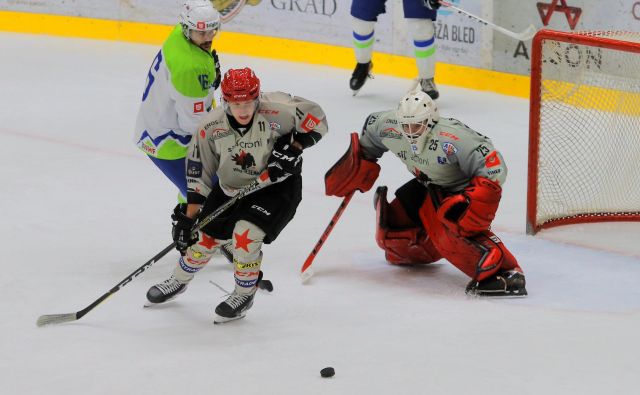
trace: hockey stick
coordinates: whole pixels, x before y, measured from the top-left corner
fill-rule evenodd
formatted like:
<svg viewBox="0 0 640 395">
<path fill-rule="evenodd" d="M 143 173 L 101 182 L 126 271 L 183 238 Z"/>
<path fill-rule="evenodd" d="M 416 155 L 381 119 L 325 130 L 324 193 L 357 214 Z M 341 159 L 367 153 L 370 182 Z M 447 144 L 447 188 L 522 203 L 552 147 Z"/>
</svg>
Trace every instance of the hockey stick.
<svg viewBox="0 0 640 395">
<path fill-rule="evenodd" d="M 303 282 L 307 281 L 314 273 L 311 267 L 312 263 L 319 251 L 331 232 L 352 198 L 355 192 L 355 190 L 344 197 L 344 198 L 325 230 L 309 255 L 301 267 L 301 272 L 300 274 Z"/>
<path fill-rule="evenodd" d="M 167 254 L 177 245 L 173 242 L 125 278 L 119 283 L 88 306 L 81 310 L 74 313 L 41 315 L 37 320 L 36 324 L 41 327 L 47 325 L 74 321 L 78 320 L 88 313 L 109 297 L 117 292 Z M 269 179 L 267 171 L 264 171 L 254 182 L 243 188 L 234 196 L 202 220 L 194 227 L 193 232 L 200 230 L 220 215 L 240 199 L 273 183 Z M 276 181 L 280 183 L 283 179 Z"/>
<path fill-rule="evenodd" d="M 537 31 L 534 25 L 529 25 L 524 31 L 520 32 L 514 32 L 483 19 L 464 10 L 453 5 L 453 4 L 443 0 L 439 0 L 439 3 L 443 6 L 447 7 L 458 12 L 458 13 L 466 15 L 466 16 L 494 29 L 508 36 L 520 41 L 526 41 L 531 39 L 535 35 Z"/>
</svg>

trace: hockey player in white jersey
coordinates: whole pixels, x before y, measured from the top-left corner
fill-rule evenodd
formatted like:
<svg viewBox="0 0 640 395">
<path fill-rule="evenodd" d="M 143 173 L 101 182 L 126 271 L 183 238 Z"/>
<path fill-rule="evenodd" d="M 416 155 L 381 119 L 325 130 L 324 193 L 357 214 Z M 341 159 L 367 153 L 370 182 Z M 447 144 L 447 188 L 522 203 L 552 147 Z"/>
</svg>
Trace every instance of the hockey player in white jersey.
<svg viewBox="0 0 640 395">
<path fill-rule="evenodd" d="M 212 41 L 220 29 L 220 16 L 209 0 L 189 0 L 183 6 L 180 17 L 180 23 L 176 25 L 151 64 L 148 74 L 136 122 L 134 140 L 137 145 L 179 190 L 179 201 L 186 201 L 187 187 L 185 173 L 185 159 L 188 145 L 198 124 L 210 108 L 215 107 L 214 92 L 220 83 L 220 66 L 216 51 L 211 49 Z"/>
<path fill-rule="evenodd" d="M 232 294 L 215 308 L 215 323 L 242 318 L 253 303 L 256 290 L 261 277 L 262 245 L 273 241 L 292 218 L 301 199 L 301 174 L 303 150 L 317 143 L 328 130 L 324 112 L 317 104 L 302 98 L 279 92 L 260 93 L 260 81 L 250 68 L 228 70 L 222 81 L 223 105 L 211 111 L 198 126 L 198 132 L 190 144 L 187 164 L 188 204 L 173 211 L 173 236 L 182 255 L 170 278 L 150 288 L 146 296 L 151 303 L 163 303 L 183 292 L 196 273 L 206 265 L 217 248 L 230 242 L 234 265 L 235 288 Z M 240 199 L 230 208 L 196 234 L 190 234 L 197 218 L 203 218 L 227 201 L 240 189 L 254 182 L 267 169 L 273 184 Z M 220 178 L 217 182 L 212 182 L 214 174 Z"/>
<path fill-rule="evenodd" d="M 527 294 L 524 276 L 518 262 L 490 228 L 501 198 L 502 187 L 508 174 L 503 156 L 494 148 L 491 140 L 453 118 L 440 118 L 435 102 L 425 92 L 411 92 L 401 100 L 396 110 L 372 113 L 366 120 L 360 137 L 352 133 L 351 145 L 346 154 L 330 169 L 325 178 L 327 195 L 343 197 L 355 190 L 366 191 L 372 187 L 380 171 L 376 160 L 389 150 L 402 161 L 414 178 L 396 191 L 396 198 L 389 204 L 386 197 L 387 187 L 378 187 L 374 198 L 377 216 L 376 242 L 384 250 L 387 261 L 393 264 L 412 264 L 429 263 L 445 258 L 472 279 L 465 290 L 469 294 L 484 296 L 507 295 L 522 296 Z"/>
</svg>

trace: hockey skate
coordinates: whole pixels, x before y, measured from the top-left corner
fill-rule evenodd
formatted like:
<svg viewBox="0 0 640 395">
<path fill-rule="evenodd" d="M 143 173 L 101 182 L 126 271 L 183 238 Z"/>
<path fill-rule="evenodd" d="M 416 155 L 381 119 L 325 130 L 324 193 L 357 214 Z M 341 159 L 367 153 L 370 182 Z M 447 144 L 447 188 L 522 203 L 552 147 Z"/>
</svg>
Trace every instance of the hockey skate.
<svg viewBox="0 0 640 395">
<path fill-rule="evenodd" d="M 472 296 L 503 297 L 523 297 L 527 295 L 525 276 L 520 272 L 514 270 L 501 272 L 494 276 L 480 282 L 474 280 L 469 283 L 466 288 L 465 293 Z"/>
<path fill-rule="evenodd" d="M 148 291 L 146 296 L 148 301 L 143 306 L 148 307 L 167 302 L 175 298 L 186 290 L 187 284 L 179 281 L 172 275 L 170 278 L 162 282 L 151 287 Z"/>
<path fill-rule="evenodd" d="M 357 63 L 350 80 L 350 87 L 353 91 L 353 97 L 357 94 L 364 84 L 368 78 L 374 78 L 370 73 L 373 65 L 371 61 L 367 63 Z"/>
<path fill-rule="evenodd" d="M 247 311 L 252 307 L 256 288 L 250 294 L 239 294 L 234 292 L 224 301 L 217 306 L 215 310 L 216 316 L 214 319 L 214 324 L 218 324 L 240 319 L 245 317 Z"/>
<path fill-rule="evenodd" d="M 215 310 L 214 324 L 219 324 L 240 319 L 245 317 L 246 313 L 253 305 L 254 297 L 260 283 L 261 283 L 263 275 L 261 270 L 256 285 L 249 293 L 240 294 L 235 291 L 229 295 L 227 299 L 218 305 Z"/>
<path fill-rule="evenodd" d="M 433 78 L 428 78 L 430 79 L 419 79 L 419 82 L 421 90 L 431 97 L 431 99 L 435 100 L 439 98 L 439 93 L 436 86 Z"/>
</svg>

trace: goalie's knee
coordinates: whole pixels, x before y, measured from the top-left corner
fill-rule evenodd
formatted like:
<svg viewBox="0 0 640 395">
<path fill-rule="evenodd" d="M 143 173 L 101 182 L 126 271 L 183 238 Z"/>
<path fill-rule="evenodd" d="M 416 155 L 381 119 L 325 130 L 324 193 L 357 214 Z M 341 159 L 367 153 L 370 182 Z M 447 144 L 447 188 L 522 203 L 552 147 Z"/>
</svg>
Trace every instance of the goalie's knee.
<svg viewBox="0 0 640 395">
<path fill-rule="evenodd" d="M 418 226 L 410 220 L 399 201 L 395 199 L 390 205 L 387 201 L 387 187 L 383 186 L 377 189 L 373 199 L 376 210 L 376 242 L 385 252 L 385 257 L 388 262 L 394 264 L 423 264 L 438 261 L 441 256 L 422 227 Z"/>
</svg>

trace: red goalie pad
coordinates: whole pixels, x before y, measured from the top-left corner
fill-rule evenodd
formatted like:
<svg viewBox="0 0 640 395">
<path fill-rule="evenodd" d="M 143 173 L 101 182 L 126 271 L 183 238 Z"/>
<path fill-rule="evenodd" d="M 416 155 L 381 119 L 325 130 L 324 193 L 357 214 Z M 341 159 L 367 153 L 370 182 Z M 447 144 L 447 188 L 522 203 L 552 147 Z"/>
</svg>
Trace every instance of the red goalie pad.
<svg viewBox="0 0 640 395">
<path fill-rule="evenodd" d="M 477 176 L 471 179 L 470 183 L 461 194 L 453 195 L 444 199 L 441 206 L 438 211 L 438 218 L 442 221 L 452 230 L 460 235 L 468 237 L 479 233 L 488 230 L 495 216 L 501 197 L 501 188 L 499 184 L 484 177 Z"/>
<path fill-rule="evenodd" d="M 378 187 L 374 199 L 377 220 L 376 235 L 376 241 L 379 247 L 385 251 L 385 259 L 392 264 L 424 264 L 434 262 L 440 259 L 441 255 L 436 249 L 426 232 L 421 226 L 417 226 L 408 217 L 399 201 L 395 199 L 390 205 L 387 201 L 387 187 Z"/>
<path fill-rule="evenodd" d="M 436 208 L 440 199 L 435 203 L 430 199 L 426 199 L 420 210 L 419 214 L 424 226 L 427 230 L 437 250 L 446 259 L 468 276 L 477 281 L 482 281 L 502 270 L 521 270 L 515 258 L 496 235 L 487 230 L 477 233 L 472 237 L 464 237 L 450 228 L 450 222 L 443 222 L 440 217 L 440 211 L 436 214 Z"/>
<path fill-rule="evenodd" d="M 357 133 L 351 133 L 350 146 L 346 153 L 329 169 L 325 176 L 325 186 L 327 196 L 333 196 L 344 197 L 356 189 L 365 192 L 371 189 L 380 172 L 380 166 L 376 163 L 362 158 L 359 141 Z"/>
</svg>

